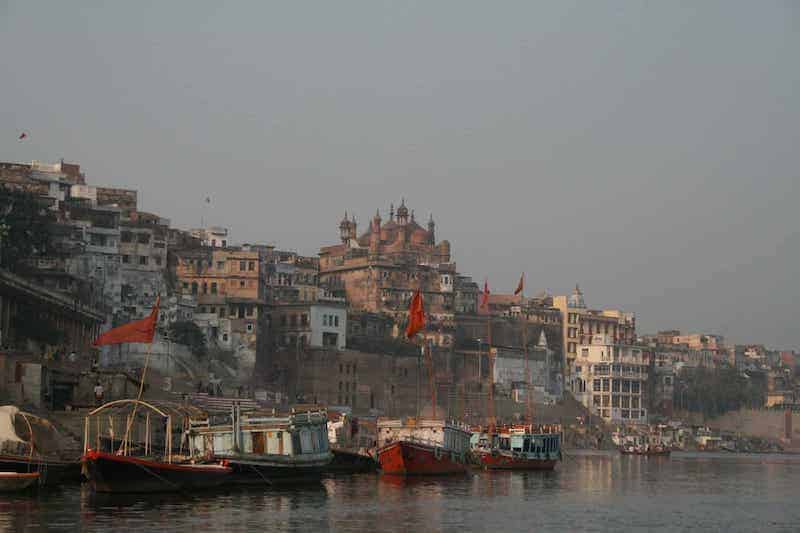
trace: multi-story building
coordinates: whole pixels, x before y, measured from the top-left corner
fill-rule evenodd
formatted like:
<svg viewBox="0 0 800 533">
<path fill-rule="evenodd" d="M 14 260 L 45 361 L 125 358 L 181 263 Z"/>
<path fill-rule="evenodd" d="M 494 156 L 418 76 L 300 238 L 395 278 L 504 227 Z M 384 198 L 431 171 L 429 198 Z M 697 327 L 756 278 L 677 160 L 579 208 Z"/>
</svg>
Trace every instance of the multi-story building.
<svg viewBox="0 0 800 533">
<path fill-rule="evenodd" d="M 239 362 L 240 371 L 246 372 L 254 368 L 260 343 L 264 341 L 268 332 L 265 292 L 260 273 L 259 252 L 232 248 L 227 249 L 203 247 L 175 251 L 175 270 L 179 292 L 195 297 L 197 304 L 194 314 L 194 322 L 204 330 L 211 346 L 233 352 Z"/>
<path fill-rule="evenodd" d="M 190 232 L 192 236 L 200 240 L 203 246 L 214 248 L 228 248 L 230 241 L 229 232 L 227 228 L 216 226 L 212 226 L 212 227 L 193 229 Z"/>
<path fill-rule="evenodd" d="M 132 218 L 121 221 L 120 242 L 119 249 L 121 261 L 122 292 L 121 296 L 122 314 L 128 319 L 142 316 L 151 308 L 158 294 L 166 294 L 165 274 L 167 267 L 167 234 L 169 226 L 169 220 L 150 213 L 138 211 L 132 213 Z"/>
<path fill-rule="evenodd" d="M 595 334 L 590 343 L 580 345 L 579 354 L 573 363 L 571 384 L 573 394 L 576 399 L 598 416 L 611 423 L 647 423 L 647 381 L 650 368 L 646 355 L 641 347 L 618 343 L 611 335 Z"/>
<path fill-rule="evenodd" d="M 578 348 L 583 345 L 590 344 L 597 334 L 610 336 L 614 343 L 631 345 L 636 341 L 635 322 L 635 314 L 613 309 L 594 310 L 587 308 L 580 288 L 576 285 L 575 289 L 570 296 L 553 296 L 553 307 L 557 308 L 562 314 L 562 334 L 564 350 L 564 367 L 565 375 L 569 373 L 569 368 L 579 355 Z"/>
<path fill-rule="evenodd" d="M 409 302 L 418 288 L 423 293 L 428 319 L 426 335 L 438 345 L 452 343 L 453 337 L 455 305 L 454 286 L 457 278 L 456 265 L 451 262 L 449 241 L 435 242 L 435 225 L 431 216 L 426 229 L 419 225 L 403 201 L 396 212 L 391 207 L 388 221 L 383 222 L 379 212 L 372 218 L 368 231 L 358 237 L 355 219 L 346 216 L 339 225 L 341 244 L 320 248 L 319 275 L 320 285 L 335 295 L 346 299 L 349 307 L 355 310 L 382 313 L 392 317 L 397 325 L 395 335 L 399 336 L 406 320 Z"/>
</svg>

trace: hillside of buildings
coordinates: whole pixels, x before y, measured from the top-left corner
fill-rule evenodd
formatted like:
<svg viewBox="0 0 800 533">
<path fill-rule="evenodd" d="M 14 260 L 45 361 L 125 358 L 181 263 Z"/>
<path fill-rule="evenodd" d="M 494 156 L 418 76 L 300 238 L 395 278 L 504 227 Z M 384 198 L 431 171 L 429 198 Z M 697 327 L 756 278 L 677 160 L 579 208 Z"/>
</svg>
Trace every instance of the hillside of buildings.
<svg viewBox="0 0 800 533">
<path fill-rule="evenodd" d="M 527 286 L 517 294 L 486 291 L 453 261 L 452 244 L 438 234 L 434 217 L 420 222 L 404 200 L 375 215 L 361 227 L 352 215 L 332 222 L 331 243 L 321 243 L 318 255 L 304 256 L 267 243 L 239 243 L 225 227 L 175 228 L 167 215 L 140 211 L 137 191 L 92 184 L 77 164 L 0 163 L 0 400 L 58 410 L 91 405 L 93 386 L 102 382 L 108 399 L 134 394 L 146 360 L 152 373 L 146 394 L 174 397 L 183 395 L 240 396 L 268 403 L 315 402 L 364 416 L 406 416 L 431 407 L 435 396 L 437 412 L 481 425 L 491 416 L 511 421 L 530 418 L 579 424 L 594 418 L 607 429 L 694 415 L 706 421 L 745 409 L 795 409 L 799 406 L 796 353 L 774 351 L 762 345 L 728 345 L 720 335 L 666 330 L 650 336 L 637 331 L 636 315 L 621 309 L 588 306 L 579 285 L 568 295 L 532 292 Z M 106 329 L 146 316 L 160 296 L 158 328 L 154 344 L 92 348 L 91 341 Z M 413 343 L 404 338 L 409 303 L 415 291 L 423 293 L 428 321 Z M 545 286 L 548 280 L 525 281 L 526 285 Z"/>
</svg>

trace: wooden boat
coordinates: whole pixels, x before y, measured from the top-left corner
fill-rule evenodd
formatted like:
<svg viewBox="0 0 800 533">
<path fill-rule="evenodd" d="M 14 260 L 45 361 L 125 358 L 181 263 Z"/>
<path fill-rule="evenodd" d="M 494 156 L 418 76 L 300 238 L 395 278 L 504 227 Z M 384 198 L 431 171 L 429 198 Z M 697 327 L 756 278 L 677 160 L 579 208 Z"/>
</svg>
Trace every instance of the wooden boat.
<svg viewBox="0 0 800 533">
<path fill-rule="evenodd" d="M 188 416 L 200 413 L 198 409 L 168 402 L 148 402 L 131 399 L 110 402 L 90 412 L 85 419 L 84 452 L 82 460 L 85 475 L 94 491 L 102 493 L 127 493 L 182 492 L 216 487 L 228 481 L 233 472 L 232 468 L 210 458 L 193 459 L 181 453 L 184 446 L 183 431 L 187 424 Z M 157 418 L 161 423 L 153 422 L 152 418 Z M 176 447 L 175 433 L 179 440 Z"/>
<path fill-rule="evenodd" d="M 80 481 L 80 463 L 47 458 L 37 455 L 32 456 L 6 455 L 0 455 L 0 472 L 19 473 L 34 473 L 38 474 L 37 484 L 42 487 L 55 487 L 67 482 Z"/>
<path fill-rule="evenodd" d="M 468 468 L 467 455 L 469 448 L 470 433 L 465 426 L 440 420 L 419 420 L 411 418 L 405 420 L 397 419 L 378 420 L 378 446 L 377 453 L 382 473 L 392 475 L 433 475 L 464 474 Z"/>
<path fill-rule="evenodd" d="M 170 463 L 138 457 L 134 457 L 90 450 L 83 457 L 93 491 L 105 493 L 144 493 L 186 491 L 213 488 L 221 485 L 227 481 L 233 472 L 233 468 L 220 464 Z"/>
<path fill-rule="evenodd" d="M 39 479 L 39 472 L 24 473 L 10 472 L 4 471 L 0 473 L 0 492 L 20 492 L 36 486 Z"/>
<path fill-rule="evenodd" d="M 481 467 L 488 470 L 553 470 L 562 457 L 561 450 L 561 435 L 557 428 L 546 428 L 553 431 L 536 431 L 530 426 L 514 426 L 501 428 L 494 434 L 489 437 L 481 435 L 473 450 Z"/>
<path fill-rule="evenodd" d="M 229 482 L 240 484 L 255 484 L 298 483 L 318 481 L 334 457 L 329 448 L 326 410 L 316 406 L 297 406 L 287 414 L 279 415 L 274 410 L 242 412 L 238 404 L 234 404 L 229 415 L 212 415 L 190 419 L 189 444 L 191 456 L 225 460 L 234 471 Z"/>
</svg>

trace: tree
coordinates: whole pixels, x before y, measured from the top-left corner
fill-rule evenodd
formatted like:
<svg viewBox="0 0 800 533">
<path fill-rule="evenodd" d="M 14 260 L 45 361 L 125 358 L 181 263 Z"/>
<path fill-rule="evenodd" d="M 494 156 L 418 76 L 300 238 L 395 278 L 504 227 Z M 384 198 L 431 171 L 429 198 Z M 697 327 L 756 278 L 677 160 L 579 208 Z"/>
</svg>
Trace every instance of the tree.
<svg viewBox="0 0 800 533">
<path fill-rule="evenodd" d="M 207 345 L 206 338 L 203 332 L 194 322 L 188 321 L 178 321 L 171 324 L 168 329 L 168 333 L 171 340 L 175 343 L 187 346 L 195 356 L 202 357 L 207 354 Z"/>
<path fill-rule="evenodd" d="M 20 271 L 23 261 L 35 256 L 47 255 L 51 247 L 50 225 L 55 221 L 55 216 L 39 198 L 31 193 L 13 190 L 0 186 L 0 265 L 12 271 Z"/>
</svg>

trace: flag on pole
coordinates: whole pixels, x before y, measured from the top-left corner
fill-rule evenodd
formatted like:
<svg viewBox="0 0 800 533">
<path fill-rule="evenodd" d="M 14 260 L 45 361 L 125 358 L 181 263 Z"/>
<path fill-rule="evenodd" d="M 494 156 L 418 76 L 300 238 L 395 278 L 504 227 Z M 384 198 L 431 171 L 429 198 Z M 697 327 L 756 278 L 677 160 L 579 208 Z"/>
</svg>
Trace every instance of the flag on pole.
<svg viewBox="0 0 800 533">
<path fill-rule="evenodd" d="M 480 307 L 483 308 L 488 308 L 489 295 L 490 293 L 488 285 L 488 277 L 485 281 Z"/>
<path fill-rule="evenodd" d="M 515 291 L 514 290 L 514 295 L 519 295 L 524 289 L 524 274 L 523 272 L 520 279 L 517 287 Z"/>
<path fill-rule="evenodd" d="M 110 345 L 128 343 L 152 343 L 158 318 L 160 300 L 159 296 L 149 316 L 143 319 L 131 322 L 112 329 L 102 334 L 93 342 L 93 346 L 97 347 L 105 345 Z"/>
<path fill-rule="evenodd" d="M 425 315 L 423 298 L 419 289 L 418 288 L 412 299 L 409 309 L 409 318 L 407 327 L 405 333 L 408 339 L 413 338 L 420 330 L 424 328 L 426 316 Z"/>
</svg>

